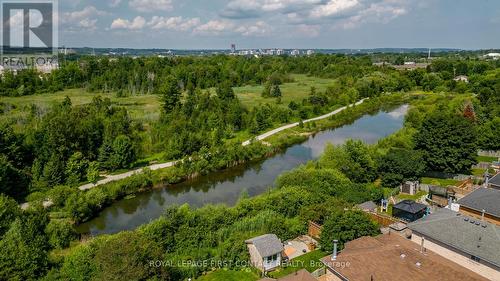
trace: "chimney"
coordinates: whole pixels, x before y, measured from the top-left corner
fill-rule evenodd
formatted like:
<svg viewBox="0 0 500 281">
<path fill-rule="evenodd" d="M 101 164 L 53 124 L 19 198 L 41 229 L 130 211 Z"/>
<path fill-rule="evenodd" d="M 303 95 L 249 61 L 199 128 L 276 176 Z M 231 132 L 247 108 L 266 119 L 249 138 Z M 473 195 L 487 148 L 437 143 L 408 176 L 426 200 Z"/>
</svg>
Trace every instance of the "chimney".
<svg viewBox="0 0 500 281">
<path fill-rule="evenodd" d="M 331 260 L 334 261 L 337 259 L 337 246 L 338 240 L 333 240 L 334 246 L 333 250 L 333 254 Z"/>
<path fill-rule="evenodd" d="M 420 252 L 423 253 L 424 253 L 425 250 L 424 245 L 425 239 L 423 236 L 421 239 L 421 248 Z"/>
<path fill-rule="evenodd" d="M 481 217 L 481 221 L 484 221 L 485 209 L 482 209 Z"/>
</svg>

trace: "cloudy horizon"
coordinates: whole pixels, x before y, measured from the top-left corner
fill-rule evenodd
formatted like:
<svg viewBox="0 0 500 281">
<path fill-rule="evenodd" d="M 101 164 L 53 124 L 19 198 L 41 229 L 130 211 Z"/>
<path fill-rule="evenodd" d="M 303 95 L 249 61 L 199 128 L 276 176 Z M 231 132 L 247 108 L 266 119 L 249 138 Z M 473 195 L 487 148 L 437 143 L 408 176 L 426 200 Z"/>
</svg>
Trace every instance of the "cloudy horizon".
<svg viewBox="0 0 500 281">
<path fill-rule="evenodd" d="M 186 0 L 59 0 L 59 44 L 72 47 L 191 49 L 228 49 L 233 42 L 239 48 L 289 48 L 342 49 L 391 48 L 434 48 L 487 49 L 500 47 L 500 37 L 496 35 L 500 29 L 500 1 L 486 0 L 477 1 L 467 0 L 270 0 L 218 0 L 208 1 Z"/>
</svg>

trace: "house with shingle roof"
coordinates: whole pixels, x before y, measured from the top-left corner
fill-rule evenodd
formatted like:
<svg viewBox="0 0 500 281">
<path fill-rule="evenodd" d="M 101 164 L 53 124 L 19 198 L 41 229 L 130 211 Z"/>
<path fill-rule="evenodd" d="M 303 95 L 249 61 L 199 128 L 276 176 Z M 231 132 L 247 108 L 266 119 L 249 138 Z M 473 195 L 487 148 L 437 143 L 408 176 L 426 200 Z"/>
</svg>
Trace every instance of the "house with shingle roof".
<svg viewBox="0 0 500 281">
<path fill-rule="evenodd" d="M 264 272 L 270 271 L 280 266 L 281 264 L 282 253 L 284 249 L 283 245 L 280 239 L 274 234 L 265 234 L 245 241 L 250 255 L 250 260 L 252 265 Z"/>
<path fill-rule="evenodd" d="M 352 281 L 367 281 L 371 280 L 398 281 L 426 281 L 430 280 L 449 281 L 486 281 L 488 279 L 461 266 L 443 257 L 432 251 L 423 248 L 409 240 L 399 235 L 384 234 L 375 237 L 365 236 L 346 243 L 345 246 L 335 258 L 331 255 L 321 258 L 321 262 L 326 266 L 326 275 L 319 280 Z"/>
<path fill-rule="evenodd" d="M 457 202 L 460 206 L 459 211 L 467 215 L 475 217 L 479 219 L 483 219 L 490 222 L 495 224 L 500 225 L 500 189 L 486 188 L 479 188 L 461 199 Z"/>
<path fill-rule="evenodd" d="M 423 243 L 427 248 L 491 280 L 500 280 L 500 226 L 446 209 L 439 209 L 434 213 L 407 225 L 412 231 L 412 240 L 417 243 Z"/>
<path fill-rule="evenodd" d="M 497 173 L 497 174 L 488 180 L 488 187 L 498 189 L 500 190 L 500 173 Z"/>
</svg>

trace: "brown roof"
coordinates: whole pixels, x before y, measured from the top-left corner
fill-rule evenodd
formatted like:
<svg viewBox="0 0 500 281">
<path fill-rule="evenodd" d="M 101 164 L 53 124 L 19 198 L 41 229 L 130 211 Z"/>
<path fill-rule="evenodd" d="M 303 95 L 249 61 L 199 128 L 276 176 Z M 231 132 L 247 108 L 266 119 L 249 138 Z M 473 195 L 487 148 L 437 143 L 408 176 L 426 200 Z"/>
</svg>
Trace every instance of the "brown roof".
<svg viewBox="0 0 500 281">
<path fill-rule="evenodd" d="M 317 281 L 307 270 L 303 269 L 301 269 L 301 270 L 278 279 L 265 278 L 258 280 L 261 281 L 309 281 Z"/>
<path fill-rule="evenodd" d="M 375 237 L 363 237 L 347 243 L 345 249 L 340 253 L 335 261 L 331 261 L 331 256 L 324 257 L 321 261 L 335 271 L 351 281 L 358 280 L 393 280 L 417 281 L 440 280 L 444 281 L 471 280 L 488 280 L 471 271 L 428 250 L 420 254 L 420 245 L 404 238 L 398 235 L 392 235 L 386 234 Z"/>
</svg>

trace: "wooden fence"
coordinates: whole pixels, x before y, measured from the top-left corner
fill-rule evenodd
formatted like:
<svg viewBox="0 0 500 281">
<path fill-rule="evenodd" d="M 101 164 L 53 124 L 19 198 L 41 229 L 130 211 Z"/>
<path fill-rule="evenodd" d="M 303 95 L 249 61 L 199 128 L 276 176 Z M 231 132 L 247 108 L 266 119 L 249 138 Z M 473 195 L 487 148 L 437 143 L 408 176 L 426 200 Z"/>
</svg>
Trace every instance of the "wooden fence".
<svg viewBox="0 0 500 281">
<path fill-rule="evenodd" d="M 392 217 L 381 215 L 376 213 L 368 212 L 368 214 L 371 218 L 373 220 L 377 222 L 381 225 L 385 227 L 397 222 L 401 222 L 397 219 Z"/>
<path fill-rule="evenodd" d="M 310 221 L 309 220 L 308 235 L 311 237 L 317 239 L 319 239 L 321 232 L 322 226 L 314 222 Z"/>
</svg>

